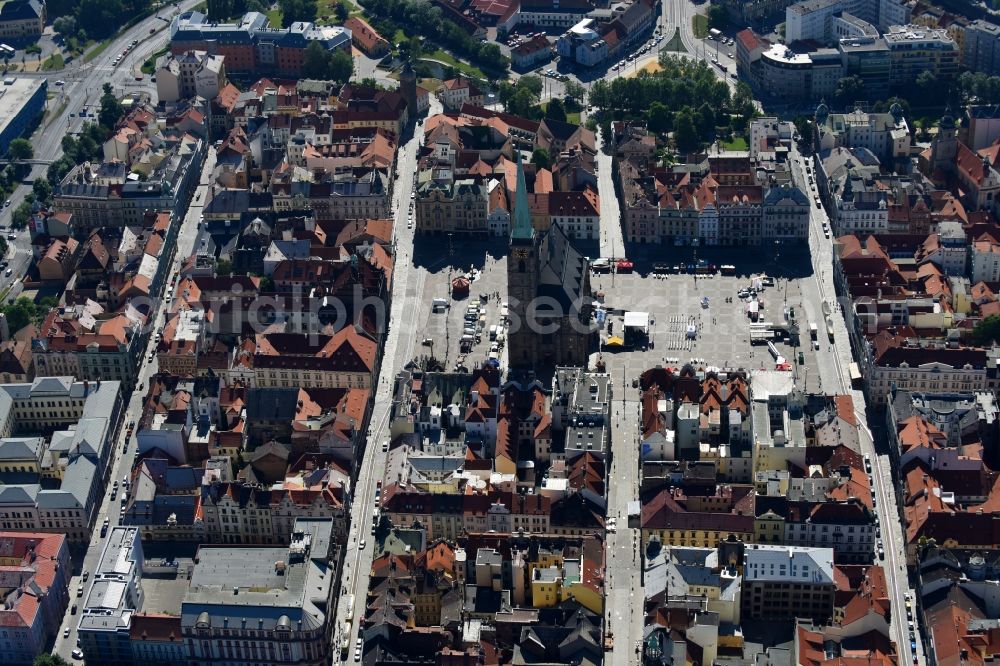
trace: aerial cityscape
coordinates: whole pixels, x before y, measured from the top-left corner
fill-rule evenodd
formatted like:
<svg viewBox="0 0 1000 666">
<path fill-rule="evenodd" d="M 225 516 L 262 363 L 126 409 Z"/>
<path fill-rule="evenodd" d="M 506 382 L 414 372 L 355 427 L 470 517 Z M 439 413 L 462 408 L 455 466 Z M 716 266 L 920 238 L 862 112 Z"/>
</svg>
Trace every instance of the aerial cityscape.
<svg viewBox="0 0 1000 666">
<path fill-rule="evenodd" d="M 0 661 L 17 666 L 322 666 L 997 666 L 1000 648 L 1000 0 L 0 0 Z"/>
</svg>

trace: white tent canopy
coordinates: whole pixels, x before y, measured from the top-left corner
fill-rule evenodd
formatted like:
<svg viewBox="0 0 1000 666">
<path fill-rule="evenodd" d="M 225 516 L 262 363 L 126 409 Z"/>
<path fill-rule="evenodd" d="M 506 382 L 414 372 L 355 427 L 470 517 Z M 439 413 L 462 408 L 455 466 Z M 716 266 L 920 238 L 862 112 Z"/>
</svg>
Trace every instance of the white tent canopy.
<svg viewBox="0 0 1000 666">
<path fill-rule="evenodd" d="M 648 334 L 649 328 L 649 321 L 650 317 L 648 312 L 626 311 L 624 315 L 624 329 L 640 329 L 643 333 Z"/>
</svg>

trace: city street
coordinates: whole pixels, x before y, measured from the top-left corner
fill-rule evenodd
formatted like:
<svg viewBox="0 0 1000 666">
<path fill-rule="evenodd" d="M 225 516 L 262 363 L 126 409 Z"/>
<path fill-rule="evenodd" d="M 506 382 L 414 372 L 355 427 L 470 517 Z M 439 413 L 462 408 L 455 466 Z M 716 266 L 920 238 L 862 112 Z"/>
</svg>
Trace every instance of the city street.
<svg viewBox="0 0 1000 666">
<path fill-rule="evenodd" d="M 820 355 L 820 368 L 825 393 L 851 394 L 859 424 L 862 453 L 871 457 L 873 472 L 873 486 L 877 502 L 876 511 L 881 525 L 886 560 L 875 560 L 884 568 L 891 595 L 893 636 L 903 663 L 910 664 L 916 658 L 918 663 L 925 663 L 921 641 L 917 641 L 917 650 L 915 654 L 911 651 L 904 609 L 904 594 L 912 593 L 907 576 L 902 526 L 895 499 L 892 471 L 888 455 L 879 455 L 875 448 L 872 434 L 867 425 L 866 402 L 862 392 L 851 388 L 849 377 L 849 366 L 853 359 L 847 330 L 841 307 L 850 307 L 849 302 L 838 303 L 832 277 L 833 255 L 833 240 L 824 238 L 822 223 L 828 220 L 825 210 L 811 207 L 810 239 L 811 253 L 814 270 L 813 279 L 806 281 L 804 298 L 810 321 L 823 321 L 821 306 L 823 302 L 830 303 L 833 309 L 831 318 L 834 324 L 835 344 L 828 347 L 826 353 Z M 816 190 L 810 189 L 805 172 L 806 161 L 793 144 L 792 157 L 793 179 L 811 199 Z"/>
<path fill-rule="evenodd" d="M 119 439 L 114 445 L 109 471 L 105 476 L 105 491 L 104 498 L 95 520 L 93 535 L 83 558 L 81 568 L 75 571 L 70 583 L 71 604 L 78 604 L 78 613 L 74 616 L 68 608 L 57 636 L 54 653 L 70 661 L 72 651 L 76 646 L 76 631 L 83 603 L 86 598 L 86 584 L 83 598 L 74 597 L 77 586 L 82 583 L 82 571 L 93 571 L 99 560 L 105 541 L 100 534 L 103 521 L 107 517 L 111 528 L 119 524 L 120 503 L 110 500 L 108 487 L 118 480 L 128 476 L 132 468 L 136 449 L 134 436 L 130 442 L 123 426 Z M 147 357 L 156 347 L 153 332 L 161 329 L 164 323 L 169 304 L 164 298 L 160 303 L 153 322 L 148 329 L 147 347 L 142 351 L 142 362 L 137 381 L 137 391 L 123 397 L 127 402 L 124 419 L 126 424 L 132 421 L 139 422 L 150 378 L 157 373 L 157 362 L 155 356 L 150 362 Z M 172 259 L 172 266 L 164 286 L 175 282 L 182 260 L 191 254 L 197 234 L 202 205 L 193 201 L 178 231 L 176 250 Z M 194 198 L 203 203 L 210 184 L 210 177 L 215 165 L 215 150 L 209 150 Z M 63 630 L 68 626 L 70 630 L 69 637 L 63 638 Z"/>
<path fill-rule="evenodd" d="M 340 644 L 344 623 L 348 615 L 352 616 L 349 642 L 352 655 L 361 630 L 369 579 L 370 564 L 375 554 L 375 540 L 371 534 L 372 512 L 377 506 L 375 491 L 385 466 L 386 453 L 382 451 L 382 442 L 390 438 L 387 428 L 392 400 L 393 378 L 414 355 L 417 342 L 409 323 L 414 321 L 424 288 L 425 271 L 413 266 L 413 229 L 407 229 L 407 214 L 411 192 L 417 169 L 416 157 L 423 140 L 423 122 L 418 120 L 411 138 L 401 147 L 397 160 L 398 177 L 395 181 L 393 191 L 395 260 L 394 264 L 390 326 L 382 352 L 381 370 L 375 392 L 367 446 L 356 464 L 359 470 L 355 483 L 351 511 L 350 533 L 341 578 L 344 587 L 336 612 L 336 623 L 333 629 L 335 653 Z M 432 96 L 428 116 L 440 113 L 442 109 L 436 97 Z M 354 609 L 348 609 L 345 602 L 350 594 L 354 596 Z"/>
</svg>

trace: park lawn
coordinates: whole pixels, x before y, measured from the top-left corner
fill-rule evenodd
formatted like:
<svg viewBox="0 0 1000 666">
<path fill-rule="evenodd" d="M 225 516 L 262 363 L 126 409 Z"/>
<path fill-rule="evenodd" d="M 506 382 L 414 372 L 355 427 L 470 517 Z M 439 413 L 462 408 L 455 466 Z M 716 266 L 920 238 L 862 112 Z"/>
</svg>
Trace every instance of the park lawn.
<svg viewBox="0 0 1000 666">
<path fill-rule="evenodd" d="M 347 10 L 349 15 L 351 15 L 362 12 L 356 4 L 350 0 L 320 0 L 317 4 L 317 17 L 321 19 L 325 16 L 331 21 L 334 19 L 334 9 L 337 4 L 343 4 Z"/>
<path fill-rule="evenodd" d="M 581 112 L 567 112 L 567 123 L 579 125 L 581 122 Z"/>
<path fill-rule="evenodd" d="M 749 149 L 747 140 L 743 137 L 737 136 L 728 142 L 724 141 L 720 141 L 720 144 L 724 150 L 731 151 L 745 151 Z"/>
<path fill-rule="evenodd" d="M 692 27 L 695 37 L 699 39 L 703 39 L 707 37 L 709 33 L 708 20 L 706 16 L 697 13 L 692 19 Z"/>
<path fill-rule="evenodd" d="M 271 26 L 273 27 L 280 28 L 282 25 L 282 20 L 283 14 L 280 8 L 276 8 L 265 12 Z"/>
<path fill-rule="evenodd" d="M 465 62 L 457 59 L 449 53 L 439 48 L 431 52 L 424 52 L 423 57 L 439 61 L 452 66 L 468 76 L 483 79 L 488 78 L 480 68 Z"/>
<path fill-rule="evenodd" d="M 42 70 L 47 71 L 59 69 L 63 69 L 65 66 L 65 62 L 62 54 L 57 52 L 50 56 L 50 57 L 43 61 L 42 66 Z"/>
</svg>

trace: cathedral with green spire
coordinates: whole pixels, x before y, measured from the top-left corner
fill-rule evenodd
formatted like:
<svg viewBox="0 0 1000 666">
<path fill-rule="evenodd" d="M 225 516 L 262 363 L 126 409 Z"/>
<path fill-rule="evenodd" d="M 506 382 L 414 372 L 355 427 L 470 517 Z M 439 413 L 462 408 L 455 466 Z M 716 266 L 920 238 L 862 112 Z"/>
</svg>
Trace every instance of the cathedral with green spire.
<svg viewBox="0 0 1000 666">
<path fill-rule="evenodd" d="M 537 231 L 533 225 L 522 158 L 519 152 L 517 158 L 516 185 L 507 260 L 508 295 L 511 315 L 511 325 L 508 337 L 508 358 L 511 371 L 539 375 L 561 366 L 587 367 L 589 355 L 597 341 L 597 327 L 593 315 L 589 260 L 577 250 L 557 223 L 544 232 Z"/>
</svg>

